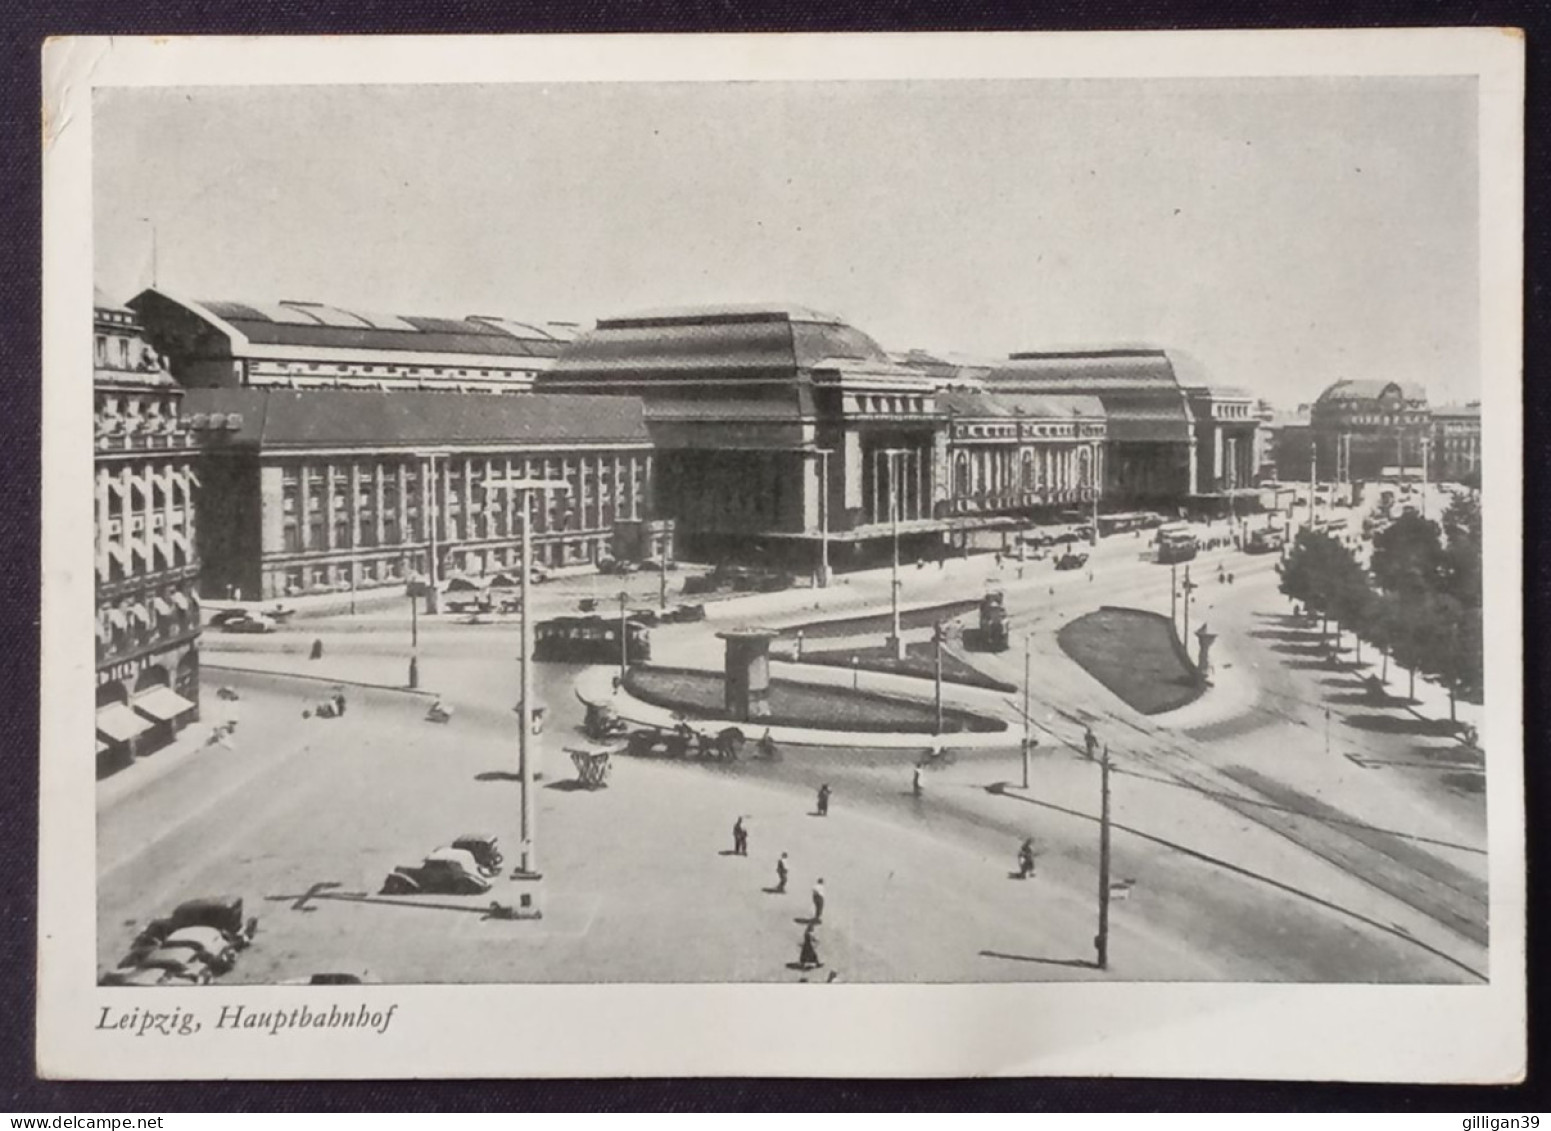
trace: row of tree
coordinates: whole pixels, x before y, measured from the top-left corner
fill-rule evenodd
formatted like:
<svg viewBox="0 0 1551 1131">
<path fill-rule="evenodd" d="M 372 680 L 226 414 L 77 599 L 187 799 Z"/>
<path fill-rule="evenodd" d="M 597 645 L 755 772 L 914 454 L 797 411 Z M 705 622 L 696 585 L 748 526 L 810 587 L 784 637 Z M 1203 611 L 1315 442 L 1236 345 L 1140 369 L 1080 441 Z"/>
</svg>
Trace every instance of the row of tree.
<svg viewBox="0 0 1551 1131">
<path fill-rule="evenodd" d="M 1334 624 L 1338 649 L 1343 629 L 1356 636 L 1356 659 L 1361 663 L 1364 640 L 1378 648 L 1384 658 L 1381 679 L 1387 679 L 1390 659 L 1409 671 L 1409 694 L 1414 698 L 1416 673 L 1433 676 L 1449 689 L 1452 722 L 1457 696 L 1477 700 L 1483 689 L 1481 526 L 1479 496 L 1457 494 L 1439 525 L 1412 513 L 1401 517 L 1376 536 L 1368 570 L 1364 568 L 1351 548 L 1327 533 L 1301 530 L 1281 567 L 1281 591 L 1321 618 L 1322 634 Z"/>
</svg>

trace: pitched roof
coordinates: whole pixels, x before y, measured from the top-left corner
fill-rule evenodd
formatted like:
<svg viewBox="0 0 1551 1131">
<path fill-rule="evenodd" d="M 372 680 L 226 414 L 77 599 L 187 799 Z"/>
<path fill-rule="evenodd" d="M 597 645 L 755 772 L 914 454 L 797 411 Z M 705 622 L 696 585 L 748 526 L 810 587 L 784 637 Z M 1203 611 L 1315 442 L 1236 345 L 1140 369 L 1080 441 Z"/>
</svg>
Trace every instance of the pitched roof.
<svg viewBox="0 0 1551 1131">
<path fill-rule="evenodd" d="M 1063 397 L 1093 397 L 1102 403 L 1109 440 L 1125 442 L 1188 442 L 1192 421 L 1186 399 L 1168 355 L 1164 351 L 1139 349 L 1016 354 L 993 368 L 986 378 L 986 389 L 998 397 L 1008 393 Z"/>
<path fill-rule="evenodd" d="M 1397 382 L 1381 380 L 1341 380 L 1330 385 L 1317 397 L 1317 402 L 1377 400 L 1392 386 L 1398 389 L 1405 400 L 1425 402 L 1427 398 L 1425 387 L 1416 382 Z"/>
<path fill-rule="evenodd" d="M 264 448 L 307 447 L 476 445 L 509 444 L 514 446 L 649 441 L 640 400 L 631 397 L 522 394 L 489 395 L 407 391 L 363 392 L 330 389 L 311 391 L 239 388 L 190 388 L 183 402 L 183 415 L 240 413 L 243 423 L 231 442 Z"/>
<path fill-rule="evenodd" d="M 309 301 L 254 302 L 225 300 L 189 300 L 152 288 L 130 301 L 137 311 L 154 297 L 182 308 L 228 338 L 233 356 L 245 356 L 245 346 L 362 350 L 507 359 L 554 358 L 573 331 L 563 328 L 552 330 L 533 324 L 486 316 L 461 319 L 376 313 Z"/>
<path fill-rule="evenodd" d="M 604 319 L 565 348 L 541 380 L 550 387 L 585 388 L 601 385 L 715 380 L 733 382 L 789 382 L 815 370 L 859 367 L 891 376 L 915 376 L 914 372 L 894 364 L 871 337 L 837 319 L 799 307 L 757 306 L 687 308 Z"/>
</svg>

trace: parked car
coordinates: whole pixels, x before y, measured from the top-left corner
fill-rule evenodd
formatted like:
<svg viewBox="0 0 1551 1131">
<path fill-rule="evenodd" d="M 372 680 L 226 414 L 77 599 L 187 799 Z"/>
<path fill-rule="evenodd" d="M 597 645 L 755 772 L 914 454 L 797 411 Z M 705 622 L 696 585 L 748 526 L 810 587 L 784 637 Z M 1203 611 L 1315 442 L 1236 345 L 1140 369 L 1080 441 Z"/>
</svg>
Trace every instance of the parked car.
<svg viewBox="0 0 1551 1131">
<path fill-rule="evenodd" d="M 481 874 L 478 864 L 472 853 L 461 849 L 441 848 L 427 855 L 420 866 L 399 866 L 386 877 L 380 893 L 386 895 L 419 895 L 424 894 L 461 895 L 477 895 L 487 893 L 491 887 L 490 880 Z"/>
<path fill-rule="evenodd" d="M 1055 570 L 1073 570 L 1082 568 L 1088 562 L 1088 554 L 1068 551 L 1055 559 Z"/>
<path fill-rule="evenodd" d="M 277 623 L 265 614 L 237 611 L 237 615 L 227 618 L 219 626 L 224 633 L 263 634 L 272 633 L 277 630 Z"/>
<path fill-rule="evenodd" d="M 216 611 L 210 618 L 208 623 L 210 627 L 217 628 L 222 627 L 231 621 L 246 618 L 249 614 L 247 610 L 239 608 L 230 608 Z"/>
<path fill-rule="evenodd" d="M 598 562 L 597 569 L 600 574 L 622 576 L 638 572 L 640 568 L 639 564 L 629 560 L 605 558 Z"/>
<path fill-rule="evenodd" d="M 121 963 L 121 967 L 146 965 L 148 960 L 157 956 L 180 957 L 191 963 L 202 963 L 214 977 L 231 971 L 236 962 L 239 948 L 234 939 L 216 928 L 205 926 L 186 926 L 172 931 L 158 941 L 143 934 Z"/>
<path fill-rule="evenodd" d="M 152 921 L 142 929 L 117 969 L 103 976 L 103 986 L 201 985 L 231 970 L 240 952 L 249 945 L 257 930 L 257 918 L 243 919 L 243 901 L 237 897 L 215 897 L 187 901 L 177 906 L 170 915 Z"/>
<path fill-rule="evenodd" d="M 142 964 L 109 971 L 100 980 L 100 985 L 116 987 L 137 986 L 191 986 L 208 984 L 213 977 L 208 968 L 197 962 L 191 962 L 182 956 L 169 956 L 157 955 L 148 957 Z"/>
<path fill-rule="evenodd" d="M 452 842 L 451 848 L 469 853 L 474 859 L 480 873 L 486 876 L 493 876 L 499 874 L 504 858 L 499 850 L 497 837 L 486 834 L 464 834 Z"/>
<path fill-rule="evenodd" d="M 277 984 L 289 986 L 331 986 L 377 984 L 380 980 L 364 968 L 347 969 L 317 972 L 309 975 L 282 980 Z"/>
</svg>

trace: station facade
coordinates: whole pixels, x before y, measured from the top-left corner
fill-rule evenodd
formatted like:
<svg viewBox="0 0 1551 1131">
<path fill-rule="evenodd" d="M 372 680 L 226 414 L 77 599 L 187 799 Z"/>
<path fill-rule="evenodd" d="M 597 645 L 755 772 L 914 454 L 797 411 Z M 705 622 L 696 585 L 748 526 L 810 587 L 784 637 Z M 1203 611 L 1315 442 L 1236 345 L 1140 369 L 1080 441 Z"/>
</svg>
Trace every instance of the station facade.
<svg viewBox="0 0 1551 1131">
<path fill-rule="evenodd" d="M 1171 355 L 1161 349 L 1112 350 L 1019 353 L 990 367 L 984 387 L 995 396 L 1009 394 L 1087 397 L 1101 404 L 1106 422 L 1102 490 L 1114 503 L 1127 505 L 1209 507 L 1236 491 L 1247 491 L 1254 483 L 1258 419 L 1254 398 L 1238 389 L 1182 384 Z"/>
<path fill-rule="evenodd" d="M 135 313 L 98 296 L 94 305 L 94 560 L 96 623 L 96 745 L 98 773 L 110 772 L 169 743 L 178 731 L 198 717 L 200 692 L 196 476 L 197 436 L 179 410 L 183 391 L 168 372 L 164 360 L 146 341 Z"/>
<path fill-rule="evenodd" d="M 1084 467 L 1094 492 L 1104 424 L 1098 402 L 999 398 L 974 392 L 976 376 L 933 360 L 889 355 L 866 333 L 836 318 L 800 306 L 690 307 L 603 319 L 573 342 L 538 382 L 540 390 L 638 398 L 660 461 L 659 500 L 664 514 L 672 517 L 687 556 L 712 559 L 753 558 L 811 570 L 827 551 L 835 568 L 875 562 L 891 552 L 896 536 L 906 557 L 937 556 L 950 544 L 1019 515 L 1080 498 Z"/>
</svg>

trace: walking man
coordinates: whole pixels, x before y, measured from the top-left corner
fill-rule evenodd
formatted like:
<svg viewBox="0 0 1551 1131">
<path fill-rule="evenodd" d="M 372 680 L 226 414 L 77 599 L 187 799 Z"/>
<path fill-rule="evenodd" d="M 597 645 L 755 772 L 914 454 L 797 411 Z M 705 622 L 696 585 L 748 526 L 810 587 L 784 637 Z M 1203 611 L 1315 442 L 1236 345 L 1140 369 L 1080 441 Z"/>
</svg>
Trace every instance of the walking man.
<svg viewBox="0 0 1551 1131">
<path fill-rule="evenodd" d="M 733 850 L 735 855 L 747 856 L 747 832 L 741 815 L 736 819 L 733 829 Z"/>
<path fill-rule="evenodd" d="M 806 928 L 801 941 L 798 965 L 801 969 L 806 970 L 822 967 L 823 964 L 819 957 L 817 948 L 814 924 L 810 923 Z"/>
<path fill-rule="evenodd" d="M 1026 837 L 1020 846 L 1018 854 L 1019 872 L 1019 878 L 1025 880 L 1033 876 L 1035 871 L 1035 851 L 1032 837 Z"/>
<path fill-rule="evenodd" d="M 818 791 L 817 798 L 817 814 L 822 817 L 827 817 L 831 792 L 830 786 L 826 783 L 823 783 Z"/>
<path fill-rule="evenodd" d="M 776 865 L 777 883 L 775 889 L 776 893 L 786 893 L 789 871 L 787 861 L 787 853 L 783 852 L 779 857 Z"/>
<path fill-rule="evenodd" d="M 1085 751 L 1087 759 L 1093 761 L 1099 744 L 1095 734 L 1090 726 L 1085 727 L 1084 741 Z"/>
<path fill-rule="evenodd" d="M 825 888 L 823 879 L 819 878 L 812 889 L 813 915 L 809 926 L 821 924 L 825 903 Z"/>
<path fill-rule="evenodd" d="M 913 796 L 919 799 L 922 795 L 922 779 L 923 771 L 921 765 L 917 764 L 913 769 L 912 778 L 912 788 Z"/>
</svg>

